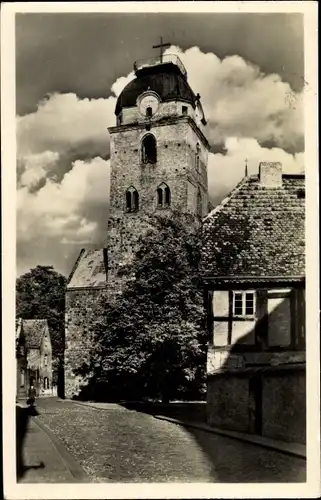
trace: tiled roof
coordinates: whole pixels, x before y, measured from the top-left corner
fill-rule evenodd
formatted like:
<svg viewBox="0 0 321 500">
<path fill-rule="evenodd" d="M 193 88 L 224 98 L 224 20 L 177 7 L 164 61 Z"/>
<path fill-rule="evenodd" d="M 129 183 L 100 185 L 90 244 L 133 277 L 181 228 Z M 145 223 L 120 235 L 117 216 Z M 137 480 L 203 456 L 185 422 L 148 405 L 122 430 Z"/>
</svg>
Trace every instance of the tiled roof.
<svg viewBox="0 0 321 500">
<path fill-rule="evenodd" d="M 22 322 L 22 328 L 25 339 L 27 349 L 32 349 L 32 348 L 36 349 L 40 348 L 42 338 L 45 331 L 48 326 L 46 319 L 40 319 L 28 320 L 24 319 Z"/>
<path fill-rule="evenodd" d="M 204 277 L 229 276 L 261 276 L 278 277 L 304 276 L 305 272 L 305 182 L 304 175 L 282 175 L 282 186 L 271 188 L 261 185 L 258 175 L 244 178 L 228 197 L 203 220 L 203 238 L 202 271 Z"/>
<path fill-rule="evenodd" d="M 96 250 L 82 250 L 71 274 L 67 288 L 82 288 L 93 287 L 106 286 L 106 275 L 104 255 L 104 249 L 100 249 Z"/>
</svg>

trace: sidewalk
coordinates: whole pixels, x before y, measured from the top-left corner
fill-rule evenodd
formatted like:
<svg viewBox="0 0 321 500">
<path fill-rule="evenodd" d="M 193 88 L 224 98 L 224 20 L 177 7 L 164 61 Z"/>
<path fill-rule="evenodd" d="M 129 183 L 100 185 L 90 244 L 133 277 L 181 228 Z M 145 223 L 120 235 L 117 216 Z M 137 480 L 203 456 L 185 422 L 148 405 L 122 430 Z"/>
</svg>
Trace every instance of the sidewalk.
<svg viewBox="0 0 321 500">
<path fill-rule="evenodd" d="M 154 415 L 155 418 L 163 420 L 187 427 L 190 427 L 224 436 L 258 445 L 284 453 L 306 459 L 306 446 L 298 443 L 289 443 L 260 436 L 233 431 L 226 430 L 210 426 L 206 424 L 195 422 L 188 422 L 161 415 Z"/>
<path fill-rule="evenodd" d="M 21 483 L 61 483 L 90 482 L 85 473 L 78 463 L 76 463 L 74 459 L 62 443 L 47 429 L 42 425 L 36 417 L 30 417 L 22 452 L 25 471 L 22 477 L 19 481 Z"/>
</svg>

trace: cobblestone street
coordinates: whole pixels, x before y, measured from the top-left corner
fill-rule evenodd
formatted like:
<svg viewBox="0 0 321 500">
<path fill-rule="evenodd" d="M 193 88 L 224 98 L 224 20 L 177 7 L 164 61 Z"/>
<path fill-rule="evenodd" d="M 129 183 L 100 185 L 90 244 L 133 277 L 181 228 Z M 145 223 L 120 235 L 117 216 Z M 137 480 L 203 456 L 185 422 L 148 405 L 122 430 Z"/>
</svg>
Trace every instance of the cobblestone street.
<svg viewBox="0 0 321 500">
<path fill-rule="evenodd" d="M 73 402 L 50 398 L 37 400 L 38 416 L 34 417 L 44 429 L 49 429 L 49 433 L 59 439 L 64 446 L 88 475 L 89 481 L 106 482 L 294 482 L 305 481 L 305 460 L 225 437 L 159 420 L 148 414 L 130 410 L 116 404 L 105 405 L 103 409 L 98 409 Z M 45 469 L 49 467 L 49 455 L 43 458 Z"/>
</svg>

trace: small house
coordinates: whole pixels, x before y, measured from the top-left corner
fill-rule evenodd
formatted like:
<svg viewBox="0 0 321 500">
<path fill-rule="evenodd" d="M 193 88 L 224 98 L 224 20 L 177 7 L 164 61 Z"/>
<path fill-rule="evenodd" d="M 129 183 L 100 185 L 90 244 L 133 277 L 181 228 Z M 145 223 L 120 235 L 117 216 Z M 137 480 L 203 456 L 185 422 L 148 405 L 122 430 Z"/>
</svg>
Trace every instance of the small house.
<svg viewBox="0 0 321 500">
<path fill-rule="evenodd" d="M 52 348 L 50 335 L 47 320 L 41 319 L 28 320 L 19 318 L 17 321 L 16 338 L 17 383 L 17 398 L 23 398 L 28 397 L 29 388 L 32 384 L 35 388 L 38 396 L 47 395 L 52 395 Z"/>
<path fill-rule="evenodd" d="M 214 426 L 242 432 L 253 433 L 272 438 L 301 443 L 305 442 L 306 411 L 305 362 L 305 182 L 304 175 L 283 175 L 281 163 L 260 163 L 259 175 L 245 177 L 222 203 L 215 208 L 203 221 L 204 242 L 202 265 L 207 310 L 208 340 L 207 373 L 208 377 L 207 414 L 208 423 Z"/>
</svg>

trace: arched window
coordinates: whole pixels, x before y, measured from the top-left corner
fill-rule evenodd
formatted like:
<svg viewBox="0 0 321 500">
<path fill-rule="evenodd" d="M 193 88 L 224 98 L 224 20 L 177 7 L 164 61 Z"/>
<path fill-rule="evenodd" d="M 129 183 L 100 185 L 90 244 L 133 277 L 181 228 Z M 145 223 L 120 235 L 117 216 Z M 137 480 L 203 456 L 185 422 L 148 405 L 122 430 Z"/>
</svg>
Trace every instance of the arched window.
<svg viewBox="0 0 321 500">
<path fill-rule="evenodd" d="M 157 204 L 159 208 L 168 208 L 171 204 L 171 194 L 170 189 L 167 184 L 163 183 L 157 188 Z"/>
<path fill-rule="evenodd" d="M 162 207 L 163 205 L 163 189 L 159 187 L 157 190 L 157 202 L 158 206 Z"/>
<path fill-rule="evenodd" d="M 126 211 L 129 212 L 133 212 L 138 211 L 139 207 L 139 196 L 137 190 L 132 186 L 130 186 L 126 192 Z"/>
<path fill-rule="evenodd" d="M 200 189 L 198 189 L 197 196 L 197 215 L 200 217 L 202 217 L 202 197 Z"/>
<path fill-rule="evenodd" d="M 46 367 L 48 363 L 48 357 L 46 353 L 44 356 L 44 366 Z"/>
<path fill-rule="evenodd" d="M 168 186 L 166 186 L 165 189 L 165 206 L 170 206 L 171 201 L 170 190 Z"/>
<path fill-rule="evenodd" d="M 49 379 L 48 377 L 44 377 L 43 384 L 43 388 L 46 389 L 44 390 L 49 389 Z"/>
<path fill-rule="evenodd" d="M 148 134 L 143 138 L 142 143 L 142 161 L 145 163 L 156 163 L 157 159 L 157 145 L 155 137 L 152 134 Z"/>
<path fill-rule="evenodd" d="M 152 107 L 147 107 L 146 110 L 146 116 L 147 118 L 151 118 L 152 116 Z"/>
<path fill-rule="evenodd" d="M 25 370 L 23 369 L 21 369 L 20 385 L 22 387 L 24 387 L 25 383 Z"/>
</svg>

